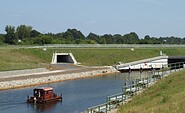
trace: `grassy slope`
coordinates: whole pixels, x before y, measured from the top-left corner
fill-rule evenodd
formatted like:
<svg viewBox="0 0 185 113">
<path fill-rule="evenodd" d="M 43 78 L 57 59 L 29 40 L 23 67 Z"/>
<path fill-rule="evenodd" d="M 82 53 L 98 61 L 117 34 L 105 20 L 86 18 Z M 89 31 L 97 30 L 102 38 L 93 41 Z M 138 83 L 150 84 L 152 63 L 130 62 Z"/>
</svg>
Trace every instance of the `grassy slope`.
<svg viewBox="0 0 185 113">
<path fill-rule="evenodd" d="M 145 49 L 141 48 L 139 49 L 135 49 L 135 51 L 131 51 L 130 49 L 126 48 L 122 49 L 118 48 L 112 48 L 104 49 L 100 48 L 96 49 L 91 48 L 87 49 L 79 48 L 80 49 L 70 48 L 63 49 L 61 48 L 53 48 L 46 50 L 48 51 L 44 51 L 41 49 L 14 49 L 11 48 L 7 49 L 0 49 L 0 71 L 5 70 L 23 69 L 28 68 L 43 67 L 47 67 L 51 61 L 53 51 L 54 52 L 72 52 L 75 57 L 77 61 L 82 63 L 82 65 L 112 65 L 116 64 L 121 61 L 122 62 L 129 62 L 151 57 L 158 56 L 161 50 L 168 55 L 174 55 L 179 56 L 184 55 L 185 57 L 185 49 L 178 48 L 176 49 L 169 48 L 165 49 L 150 49 Z"/>
<path fill-rule="evenodd" d="M 26 53 L 22 53 L 15 49 L 2 49 L 4 50 L 0 50 L 0 70 L 10 70 L 21 69 L 32 68 L 39 67 L 41 66 L 40 62 L 43 62 L 41 61 L 43 60 L 38 58 L 33 55 L 31 55 Z"/>
<path fill-rule="evenodd" d="M 119 113 L 184 113 L 185 111 L 185 88 L 185 70 L 184 70 L 180 72 L 177 72 L 162 80 L 153 86 L 149 88 L 141 94 L 134 97 L 132 101 L 126 105 L 121 107 L 118 112 Z"/>
<path fill-rule="evenodd" d="M 52 53 L 56 51 L 57 52 L 72 52 L 78 61 L 85 65 L 111 65 L 115 64 L 120 61 L 124 62 L 128 62 L 142 59 L 151 57 L 158 56 L 161 50 L 168 55 L 185 56 L 185 49 L 180 48 L 172 49 L 174 48 L 158 49 L 135 49 L 135 51 L 130 51 L 130 49 L 71 49 L 73 48 L 67 49 L 48 49 L 46 52 L 41 49 L 14 49 L 0 49 L 0 71 L 5 70 L 24 69 L 26 68 L 45 67 L 51 62 Z M 185 71 L 179 72 L 181 73 L 176 73 L 168 78 L 164 79 L 150 88 L 140 95 L 134 97 L 132 102 L 121 108 L 119 112 L 120 113 L 124 112 L 125 113 L 170 113 L 168 112 L 177 113 L 183 113 L 185 110 L 184 104 L 185 106 L 185 77 L 184 75 Z"/>
</svg>

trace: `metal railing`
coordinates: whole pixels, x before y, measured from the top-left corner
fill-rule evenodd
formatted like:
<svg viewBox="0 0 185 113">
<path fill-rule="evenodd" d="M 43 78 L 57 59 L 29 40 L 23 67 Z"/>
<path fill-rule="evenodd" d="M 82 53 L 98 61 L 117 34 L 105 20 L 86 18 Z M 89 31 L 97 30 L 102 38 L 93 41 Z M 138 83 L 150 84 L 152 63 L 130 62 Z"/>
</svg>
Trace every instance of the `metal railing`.
<svg viewBox="0 0 185 113">
<path fill-rule="evenodd" d="M 141 78 L 137 78 L 134 80 L 125 82 L 124 86 L 122 88 L 122 92 L 118 94 L 112 95 L 107 97 L 106 102 L 106 103 L 92 107 L 87 109 L 87 113 L 106 113 L 112 109 L 114 109 L 118 107 L 120 105 L 122 105 L 128 102 L 131 97 L 138 93 L 141 93 L 145 88 L 149 87 L 157 81 L 161 80 L 162 79 L 169 74 L 173 72 L 175 72 L 181 70 L 185 68 L 185 62 L 178 62 L 176 63 L 172 63 L 168 65 L 168 68 L 163 68 L 159 70 L 151 70 L 151 72 L 145 77 Z"/>
</svg>

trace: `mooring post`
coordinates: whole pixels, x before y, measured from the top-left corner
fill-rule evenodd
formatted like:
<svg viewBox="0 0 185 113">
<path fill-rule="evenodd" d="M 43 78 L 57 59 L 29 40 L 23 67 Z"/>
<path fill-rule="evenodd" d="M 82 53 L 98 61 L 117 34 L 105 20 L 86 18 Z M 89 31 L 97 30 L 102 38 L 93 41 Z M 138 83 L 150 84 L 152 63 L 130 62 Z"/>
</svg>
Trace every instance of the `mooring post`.
<svg viewBox="0 0 185 113">
<path fill-rule="evenodd" d="M 106 107 L 106 111 L 107 113 L 108 105 L 110 106 L 110 101 L 109 97 L 106 98 L 107 102 Z"/>
<path fill-rule="evenodd" d="M 132 81 L 132 86 L 131 90 L 132 96 L 134 94 L 135 82 L 136 81 Z"/>
<path fill-rule="evenodd" d="M 137 92 L 137 79 L 135 79 L 135 92 Z"/>
<path fill-rule="evenodd" d="M 100 107 L 102 106 L 98 106 L 98 111 L 101 112 Z"/>
<path fill-rule="evenodd" d="M 179 72 L 181 70 L 181 66 L 179 61 Z"/>
<path fill-rule="evenodd" d="M 136 91 L 139 91 L 139 83 L 137 78 L 136 81 Z"/>
<path fill-rule="evenodd" d="M 142 68 L 140 68 L 140 79 L 141 81 L 142 69 Z"/>
<path fill-rule="evenodd" d="M 147 88 L 149 85 L 149 75 L 147 73 Z"/>
<path fill-rule="evenodd" d="M 122 106 L 123 104 L 124 98 L 124 94 L 122 92 Z"/>
<path fill-rule="evenodd" d="M 124 83 L 123 93 L 126 93 L 127 82 Z"/>
<path fill-rule="evenodd" d="M 134 81 L 132 81 L 132 87 L 136 87 L 134 85 Z"/>
<path fill-rule="evenodd" d="M 152 79 L 152 78 L 154 74 L 154 69 L 155 68 L 151 67 L 152 75 L 150 77 L 150 82 L 154 81 Z"/>
<path fill-rule="evenodd" d="M 129 68 L 129 81 L 131 81 L 131 68 Z"/>
<path fill-rule="evenodd" d="M 108 107 L 108 102 L 106 105 L 106 113 L 107 113 L 108 109 L 107 111 Z"/>
<path fill-rule="evenodd" d="M 168 64 L 169 70 L 170 68 L 170 74 L 171 72 L 171 64 Z"/>
<path fill-rule="evenodd" d="M 144 83 L 145 78 L 142 78 L 143 82 L 143 86 L 146 87 L 145 81 Z"/>
</svg>

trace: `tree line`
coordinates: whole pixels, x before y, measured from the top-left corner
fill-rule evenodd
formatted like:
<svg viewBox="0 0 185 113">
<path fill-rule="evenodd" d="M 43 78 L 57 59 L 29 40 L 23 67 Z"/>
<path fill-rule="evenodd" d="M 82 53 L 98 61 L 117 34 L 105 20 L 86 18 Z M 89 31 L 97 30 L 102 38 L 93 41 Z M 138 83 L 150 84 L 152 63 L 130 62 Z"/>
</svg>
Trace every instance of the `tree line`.
<svg viewBox="0 0 185 113">
<path fill-rule="evenodd" d="M 134 32 L 131 32 L 127 34 L 122 35 L 120 34 L 116 34 L 114 35 L 110 34 L 98 35 L 94 33 L 89 33 L 89 35 L 88 36 L 84 36 L 84 34 L 80 31 L 76 29 L 69 29 L 65 32 L 57 33 L 56 34 L 52 33 L 42 33 L 38 31 L 33 29 L 32 26 L 21 25 L 17 27 L 16 27 L 8 25 L 5 28 L 6 34 L 0 34 L 0 45 L 4 44 L 21 45 L 32 45 L 37 44 L 41 45 L 48 44 L 185 44 L 185 38 L 173 37 L 175 36 L 167 37 L 158 37 L 160 38 L 155 37 L 151 37 L 148 35 L 147 35 L 143 38 L 140 39 L 138 35 Z"/>
</svg>

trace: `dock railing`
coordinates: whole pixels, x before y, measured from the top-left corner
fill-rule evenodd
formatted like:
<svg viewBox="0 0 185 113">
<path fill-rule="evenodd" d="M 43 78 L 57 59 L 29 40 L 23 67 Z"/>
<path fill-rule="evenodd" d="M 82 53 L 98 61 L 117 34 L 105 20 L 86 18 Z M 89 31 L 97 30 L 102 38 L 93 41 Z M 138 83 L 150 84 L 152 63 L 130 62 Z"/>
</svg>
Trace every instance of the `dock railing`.
<svg viewBox="0 0 185 113">
<path fill-rule="evenodd" d="M 146 77 L 138 78 L 134 80 L 125 82 L 122 88 L 122 92 L 118 94 L 112 95 L 107 97 L 106 102 L 103 104 L 98 105 L 87 109 L 87 113 L 106 113 L 112 109 L 114 109 L 118 107 L 120 105 L 122 105 L 128 102 L 131 98 L 133 96 L 136 94 L 141 93 L 145 88 L 149 87 L 155 83 L 156 82 L 162 79 L 166 76 L 173 72 L 179 71 L 185 68 L 185 62 L 180 62 L 176 63 L 172 63 L 168 65 L 168 68 L 163 68 L 159 70 L 152 70 Z"/>
</svg>

